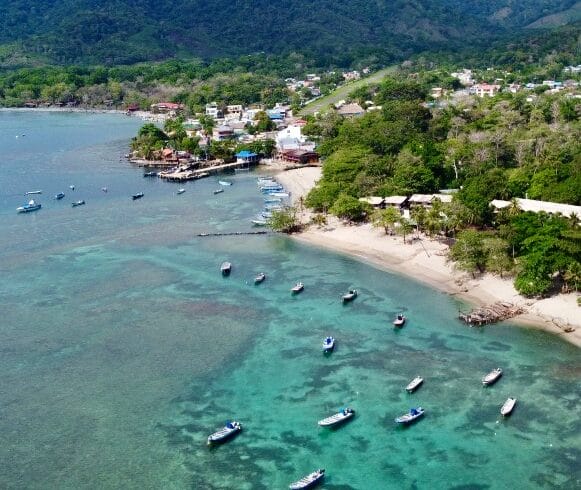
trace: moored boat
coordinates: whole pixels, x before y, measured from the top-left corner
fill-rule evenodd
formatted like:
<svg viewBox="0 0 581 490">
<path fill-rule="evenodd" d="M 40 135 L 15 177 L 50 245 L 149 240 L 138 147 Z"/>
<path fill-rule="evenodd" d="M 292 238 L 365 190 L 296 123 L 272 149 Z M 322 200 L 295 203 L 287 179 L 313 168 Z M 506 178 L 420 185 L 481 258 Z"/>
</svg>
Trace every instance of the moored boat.
<svg viewBox="0 0 581 490">
<path fill-rule="evenodd" d="M 29 191 L 24 194 L 26 195 L 33 195 L 42 194 L 42 190 L 36 190 L 34 191 Z"/>
<path fill-rule="evenodd" d="M 222 275 L 226 276 L 230 274 L 232 269 L 232 265 L 230 262 L 226 261 L 221 264 L 221 271 Z"/>
<path fill-rule="evenodd" d="M 213 194 L 217 194 L 225 192 L 224 191 L 224 189 L 220 188 L 215 190 L 214 189 Z"/>
<path fill-rule="evenodd" d="M 268 224 L 267 220 L 262 217 L 259 217 L 259 218 L 251 220 L 252 224 L 256 226 L 265 226 Z"/>
<path fill-rule="evenodd" d="M 259 284 L 263 282 L 266 278 L 266 274 L 264 273 L 260 273 L 255 277 L 254 281 L 254 284 Z"/>
<path fill-rule="evenodd" d="M 207 440 L 208 445 L 223 442 L 230 438 L 242 430 L 242 426 L 241 423 L 234 421 L 228 421 L 224 427 L 210 435 Z"/>
<path fill-rule="evenodd" d="M 500 412 L 503 416 L 507 416 L 511 414 L 516 404 L 516 398 L 508 398 L 502 406 L 500 410 Z"/>
<path fill-rule="evenodd" d="M 484 386 L 489 386 L 495 383 L 501 377 L 503 372 L 501 368 L 496 368 L 487 374 L 482 378 L 482 382 Z"/>
<path fill-rule="evenodd" d="M 286 192 L 274 192 L 270 191 L 266 193 L 268 194 L 268 195 L 276 197 L 287 198 L 290 196 L 290 193 Z"/>
<path fill-rule="evenodd" d="M 406 317 L 402 314 L 398 314 L 396 318 L 393 322 L 393 325 L 396 327 L 402 327 L 405 323 L 406 321 Z"/>
<path fill-rule="evenodd" d="M 148 171 L 150 172 L 146 172 L 142 175 L 145 177 L 154 177 L 158 175 L 157 172 L 153 171 Z"/>
<path fill-rule="evenodd" d="M 298 282 L 295 286 L 291 288 L 291 293 L 296 294 L 302 292 L 304 289 L 304 285 L 302 282 Z"/>
<path fill-rule="evenodd" d="M 54 196 L 55 201 L 56 200 L 60 200 L 64 198 L 65 197 L 65 193 L 61 192 L 60 192 L 58 193 Z"/>
<path fill-rule="evenodd" d="M 411 408 L 409 412 L 395 419 L 396 423 L 404 424 L 408 424 L 413 422 L 419 418 L 424 415 L 425 410 L 421 407 L 417 407 L 415 408 Z"/>
<path fill-rule="evenodd" d="M 417 376 L 406 386 L 406 390 L 409 394 L 410 393 L 414 392 L 423 382 L 424 381 L 422 377 L 418 376 Z"/>
<path fill-rule="evenodd" d="M 79 201 L 72 202 L 72 207 L 76 207 L 78 206 L 85 205 L 85 201 L 83 200 L 77 200 Z"/>
<path fill-rule="evenodd" d="M 281 203 L 283 199 L 279 198 L 275 198 L 267 197 L 268 198 L 264 198 L 264 203 L 267 204 L 272 204 Z"/>
<path fill-rule="evenodd" d="M 180 188 L 176 193 L 177 195 L 181 195 L 181 194 L 185 193 L 186 190 L 184 188 Z"/>
<path fill-rule="evenodd" d="M 342 302 L 345 303 L 349 302 L 353 300 L 357 297 L 358 293 L 358 291 L 354 289 L 353 290 L 349 290 L 348 293 L 347 293 L 342 296 Z"/>
<path fill-rule="evenodd" d="M 135 200 L 142 198 L 144 195 L 143 191 L 132 195 L 132 199 Z"/>
<path fill-rule="evenodd" d="M 325 469 L 319 469 L 315 471 L 297 481 L 290 484 L 289 487 L 290 490 L 297 490 L 311 488 L 318 484 L 324 477 L 325 473 Z"/>
<path fill-rule="evenodd" d="M 329 336 L 324 339 L 322 348 L 324 353 L 328 353 L 333 351 L 335 346 L 335 340 L 333 337 Z"/>
<path fill-rule="evenodd" d="M 39 203 L 37 203 L 33 200 L 31 200 L 26 204 L 17 208 L 17 212 L 20 213 L 25 213 L 35 211 L 41 209 L 42 205 Z"/>
<path fill-rule="evenodd" d="M 355 414 L 354 410 L 350 408 L 345 408 L 334 414 L 319 421 L 318 425 L 322 427 L 330 427 L 337 426 L 352 418 Z"/>
<path fill-rule="evenodd" d="M 219 182 L 218 180 L 218 184 L 222 186 L 231 186 L 233 182 L 225 181 L 220 180 Z"/>
</svg>

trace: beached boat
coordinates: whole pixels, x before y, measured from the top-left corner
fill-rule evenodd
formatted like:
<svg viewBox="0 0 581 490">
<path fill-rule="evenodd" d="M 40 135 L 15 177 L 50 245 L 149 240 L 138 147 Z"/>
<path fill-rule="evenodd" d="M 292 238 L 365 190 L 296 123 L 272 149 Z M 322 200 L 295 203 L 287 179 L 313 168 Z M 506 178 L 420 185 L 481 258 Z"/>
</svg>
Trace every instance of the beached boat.
<svg viewBox="0 0 581 490">
<path fill-rule="evenodd" d="M 303 291 L 304 289 L 304 285 L 302 282 L 298 282 L 295 286 L 291 288 L 291 293 L 296 294 L 297 294 Z"/>
<path fill-rule="evenodd" d="M 319 469 L 315 471 L 297 481 L 290 484 L 289 487 L 290 490 L 297 490 L 311 488 L 321 482 L 324 477 L 325 473 L 325 469 Z"/>
<path fill-rule="evenodd" d="M 226 276 L 230 274 L 232 269 L 232 266 L 230 262 L 229 262 L 226 261 L 221 264 L 221 268 L 220 268 L 222 275 Z"/>
<path fill-rule="evenodd" d="M 259 284 L 263 282 L 266 278 L 266 274 L 264 273 L 260 273 L 255 277 L 254 281 L 254 284 Z"/>
<path fill-rule="evenodd" d="M 72 202 L 72 207 L 76 207 L 78 206 L 85 205 L 85 201 L 83 200 L 77 200 L 79 201 Z"/>
<path fill-rule="evenodd" d="M 516 404 L 516 398 L 508 398 L 502 406 L 500 410 L 500 412 L 503 416 L 507 416 L 511 414 Z"/>
<path fill-rule="evenodd" d="M 396 318 L 393 322 L 393 325 L 396 327 L 402 327 L 405 323 L 406 321 L 406 317 L 402 314 L 398 314 Z"/>
<path fill-rule="evenodd" d="M 270 211 L 264 211 L 261 213 L 261 217 L 267 219 L 271 218 L 273 217 L 273 213 Z"/>
<path fill-rule="evenodd" d="M 264 198 L 264 203 L 267 204 L 272 204 L 281 203 L 283 199 L 279 198 L 275 198 L 267 197 L 269 198 Z"/>
<path fill-rule="evenodd" d="M 408 424 L 413 422 L 419 418 L 424 415 L 424 410 L 421 406 L 416 408 L 411 408 L 409 412 L 395 419 L 396 423 L 404 424 Z"/>
<path fill-rule="evenodd" d="M 272 192 L 267 192 L 268 195 L 276 197 L 287 198 L 290 196 L 290 193 L 286 192 L 274 192 L 270 191 Z"/>
<path fill-rule="evenodd" d="M 417 376 L 406 386 L 406 390 L 409 394 L 410 393 L 414 392 L 423 382 L 424 381 L 422 377 L 418 376 Z"/>
<path fill-rule="evenodd" d="M 220 180 L 222 181 L 218 181 L 218 184 L 222 186 L 231 186 L 232 184 L 233 183 L 228 181 L 224 181 Z"/>
<path fill-rule="evenodd" d="M 176 193 L 177 195 L 181 195 L 181 194 L 185 193 L 186 190 L 184 188 L 180 188 Z"/>
<path fill-rule="evenodd" d="M 142 198 L 144 195 L 144 193 L 142 192 L 138 192 L 140 193 L 134 194 L 132 195 L 132 199 L 135 200 Z"/>
<path fill-rule="evenodd" d="M 221 189 L 217 189 L 213 191 L 213 194 L 217 194 L 225 192 L 224 191 L 224 189 L 220 188 Z"/>
<path fill-rule="evenodd" d="M 346 421 L 350 419 L 355 415 L 355 411 L 350 408 L 345 408 L 334 414 L 319 421 L 318 425 L 322 427 L 331 427 L 340 425 Z"/>
<path fill-rule="evenodd" d="M 322 348 L 324 353 L 329 353 L 333 351 L 335 346 L 335 340 L 333 337 L 329 336 L 324 339 Z"/>
<path fill-rule="evenodd" d="M 60 200 L 64 198 L 65 197 L 65 193 L 61 192 L 60 192 L 58 193 L 54 196 L 55 201 L 56 200 Z"/>
<path fill-rule="evenodd" d="M 42 194 L 42 190 L 37 190 L 35 191 L 29 191 L 24 194 L 26 195 L 33 195 Z"/>
<path fill-rule="evenodd" d="M 42 205 L 39 203 L 37 203 L 33 200 L 31 200 L 26 204 L 17 208 L 17 212 L 20 213 L 26 213 L 34 211 L 41 209 Z"/>
<path fill-rule="evenodd" d="M 503 372 L 501 368 L 496 368 L 487 374 L 482 378 L 482 382 L 484 386 L 489 386 L 495 383 L 501 377 Z"/>
<path fill-rule="evenodd" d="M 148 171 L 150 172 L 145 172 L 143 175 L 143 177 L 154 177 L 158 175 L 157 172 L 153 171 Z"/>
<path fill-rule="evenodd" d="M 251 220 L 252 224 L 256 226 L 261 226 L 259 227 L 265 226 L 268 224 L 267 220 L 262 217 L 259 218 Z"/>
<path fill-rule="evenodd" d="M 342 297 L 342 302 L 345 303 L 352 301 L 357 297 L 358 293 L 358 291 L 354 289 L 353 290 L 349 290 L 348 293 L 344 294 Z"/>
<path fill-rule="evenodd" d="M 209 445 L 223 442 L 229 439 L 243 429 L 241 423 L 234 421 L 228 421 L 223 428 L 215 432 L 208 437 L 207 441 Z"/>
</svg>

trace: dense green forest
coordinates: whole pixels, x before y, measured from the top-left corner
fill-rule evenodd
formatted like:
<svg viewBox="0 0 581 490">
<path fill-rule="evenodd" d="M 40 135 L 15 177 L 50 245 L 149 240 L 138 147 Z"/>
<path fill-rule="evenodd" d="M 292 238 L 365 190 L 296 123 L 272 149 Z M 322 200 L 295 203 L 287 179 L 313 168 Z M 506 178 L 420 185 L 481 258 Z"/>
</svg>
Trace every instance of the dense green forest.
<svg viewBox="0 0 581 490">
<path fill-rule="evenodd" d="M 412 223 L 424 232 L 458 237 L 451 254 L 460 266 L 471 272 L 491 271 L 516 274 L 516 289 L 526 294 L 543 294 L 565 281 L 568 288 L 581 286 L 581 230 L 577 223 L 581 217 L 558 217 L 519 212 L 516 202 L 502 213 L 494 213 L 489 204 L 493 199 L 511 200 L 518 197 L 581 205 L 581 147 L 579 143 L 581 108 L 580 100 L 561 94 L 550 94 L 542 90 L 536 92 L 504 93 L 492 98 L 477 99 L 469 97 L 431 109 L 426 108 L 427 89 L 416 76 L 401 76 L 386 80 L 376 88 L 369 88 L 365 94 L 355 93 L 353 97 L 370 97 L 382 108 L 355 119 L 344 119 L 332 110 L 317 118 L 311 118 L 304 131 L 319 140 L 319 151 L 326 157 L 321 181 L 307 196 L 306 205 L 317 211 L 329 211 L 337 216 L 354 220 L 369 218 L 386 229 L 397 221 L 401 230 L 409 233 Z M 392 210 L 379 211 L 373 215 L 359 197 L 437 193 L 440 189 L 459 189 L 451 203 L 439 203 L 428 212 L 420 208 L 412 211 L 413 223 L 393 215 Z"/>
<path fill-rule="evenodd" d="M 0 3 L 0 64 L 15 67 L 40 63 L 120 65 L 146 61 L 197 57 L 208 58 L 243 55 L 262 52 L 280 54 L 300 50 L 322 65 L 350 66 L 357 62 L 386 64 L 424 50 L 449 49 L 478 43 L 484 48 L 492 37 L 524 27 L 551 14 L 560 12 L 566 22 L 569 10 L 576 0 L 521 0 L 517 5 L 508 0 L 481 1 L 473 0 L 379 0 L 372 2 L 361 0 L 289 0 L 283 3 L 265 0 L 241 1 L 217 0 L 210 2 L 199 0 L 135 0 L 130 2 L 118 0 L 105 0 L 98 2 L 87 0 L 12 0 Z"/>
</svg>

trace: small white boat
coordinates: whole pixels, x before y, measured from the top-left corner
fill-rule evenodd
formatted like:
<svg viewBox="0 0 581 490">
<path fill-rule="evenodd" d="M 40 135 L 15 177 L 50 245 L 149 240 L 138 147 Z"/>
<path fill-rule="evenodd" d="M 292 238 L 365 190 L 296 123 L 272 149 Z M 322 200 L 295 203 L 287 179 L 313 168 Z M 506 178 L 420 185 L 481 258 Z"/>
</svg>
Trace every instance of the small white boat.
<svg viewBox="0 0 581 490">
<path fill-rule="evenodd" d="M 274 197 L 276 198 L 264 198 L 264 203 L 267 204 L 275 204 L 283 202 L 281 198 L 278 198 Z"/>
<path fill-rule="evenodd" d="M 60 192 L 58 193 L 54 196 L 55 201 L 56 200 L 60 200 L 64 198 L 65 196 L 66 195 L 62 192 Z"/>
<path fill-rule="evenodd" d="M 181 195 L 181 194 L 185 193 L 186 190 L 183 188 L 179 188 L 181 189 L 178 189 L 176 193 L 177 195 Z"/>
<path fill-rule="evenodd" d="M 349 290 L 346 294 L 342 296 L 342 302 L 345 303 L 349 302 L 355 299 L 358 295 L 358 291 L 354 289 L 353 290 Z"/>
<path fill-rule="evenodd" d="M 288 198 L 290 195 L 290 193 L 284 192 L 268 192 L 267 194 L 271 196 L 283 198 Z"/>
<path fill-rule="evenodd" d="M 502 406 L 500 410 L 500 412 L 503 416 L 507 416 L 511 414 L 516 404 L 516 398 L 508 398 Z"/>
<path fill-rule="evenodd" d="M 261 219 L 254 219 L 250 221 L 256 226 L 265 226 L 268 224 L 267 220 L 261 217 L 259 218 Z"/>
<path fill-rule="evenodd" d="M 35 211 L 41 209 L 42 205 L 39 203 L 37 203 L 33 200 L 31 200 L 26 204 L 17 208 L 17 212 L 20 213 L 26 213 Z"/>
<path fill-rule="evenodd" d="M 221 429 L 215 432 L 208 437 L 207 441 L 209 446 L 214 443 L 218 443 L 223 442 L 228 439 L 242 430 L 242 426 L 241 423 L 234 421 L 230 422 L 227 422 L 225 426 Z"/>
<path fill-rule="evenodd" d="M 221 272 L 223 276 L 228 276 L 231 272 L 232 268 L 232 264 L 229 262 L 226 261 L 221 264 Z"/>
<path fill-rule="evenodd" d="M 231 186 L 232 184 L 232 182 L 226 181 L 218 181 L 218 184 L 222 186 Z"/>
<path fill-rule="evenodd" d="M 355 415 L 355 411 L 350 408 L 345 408 L 334 414 L 333 415 L 323 419 L 318 422 L 318 425 L 322 427 L 331 427 L 339 425 L 346 421 L 350 419 Z"/>
<path fill-rule="evenodd" d="M 70 185 L 69 187 L 71 190 L 75 190 L 75 186 L 74 185 Z"/>
<path fill-rule="evenodd" d="M 223 193 L 224 191 L 224 189 L 220 188 L 221 189 L 217 189 L 213 191 L 213 195 L 214 194 L 217 195 L 215 194 Z"/>
<path fill-rule="evenodd" d="M 84 200 L 79 200 L 72 203 L 72 207 L 74 207 L 81 206 L 86 204 Z"/>
<path fill-rule="evenodd" d="M 322 348 L 324 353 L 329 353 L 333 351 L 335 346 L 335 340 L 333 337 L 329 336 L 324 339 Z"/>
<path fill-rule="evenodd" d="M 396 418 L 395 421 L 397 423 L 404 424 L 408 424 L 413 422 L 419 418 L 424 415 L 424 410 L 421 406 L 416 408 L 411 408 L 408 413 Z"/>
<path fill-rule="evenodd" d="M 295 286 L 291 288 L 291 292 L 294 294 L 296 294 L 302 292 L 304 289 L 304 285 L 302 282 L 298 282 Z"/>
<path fill-rule="evenodd" d="M 406 321 L 406 317 L 402 314 L 398 314 L 396 318 L 393 322 L 393 325 L 396 327 L 402 327 L 405 323 Z"/>
<path fill-rule="evenodd" d="M 254 281 L 254 284 L 259 284 L 263 282 L 266 278 L 266 274 L 264 273 L 260 273 L 255 277 Z"/>
<path fill-rule="evenodd" d="M 106 187 L 102 187 L 101 190 L 105 193 L 109 192 L 108 191 L 108 188 Z"/>
<path fill-rule="evenodd" d="M 290 484 L 289 487 L 290 490 L 297 490 L 311 488 L 318 484 L 324 477 L 325 469 L 319 469 L 315 471 L 297 481 Z"/>
<path fill-rule="evenodd" d="M 26 195 L 33 195 L 42 194 L 42 190 L 36 190 L 34 191 L 29 191 L 24 194 Z"/>
<path fill-rule="evenodd" d="M 496 368 L 487 374 L 482 378 L 482 382 L 484 386 L 489 386 L 493 384 L 501 377 L 503 372 L 501 368 Z"/>
<path fill-rule="evenodd" d="M 424 381 L 422 377 L 418 376 L 417 376 L 406 386 L 406 390 L 409 394 L 410 393 L 414 392 L 423 382 Z"/>
</svg>

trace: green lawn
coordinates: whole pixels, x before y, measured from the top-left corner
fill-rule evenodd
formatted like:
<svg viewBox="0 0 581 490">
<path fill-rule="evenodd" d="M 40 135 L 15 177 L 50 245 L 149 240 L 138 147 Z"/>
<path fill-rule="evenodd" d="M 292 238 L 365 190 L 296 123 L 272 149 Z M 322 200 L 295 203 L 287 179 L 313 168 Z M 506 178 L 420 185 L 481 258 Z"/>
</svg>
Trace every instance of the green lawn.
<svg viewBox="0 0 581 490">
<path fill-rule="evenodd" d="M 339 87 L 331 93 L 314 101 L 300 110 L 300 115 L 307 115 L 324 110 L 330 105 L 347 98 L 348 94 L 359 87 L 378 82 L 382 80 L 388 74 L 393 72 L 398 68 L 395 65 L 379 71 L 363 79 L 348 83 Z"/>
</svg>

